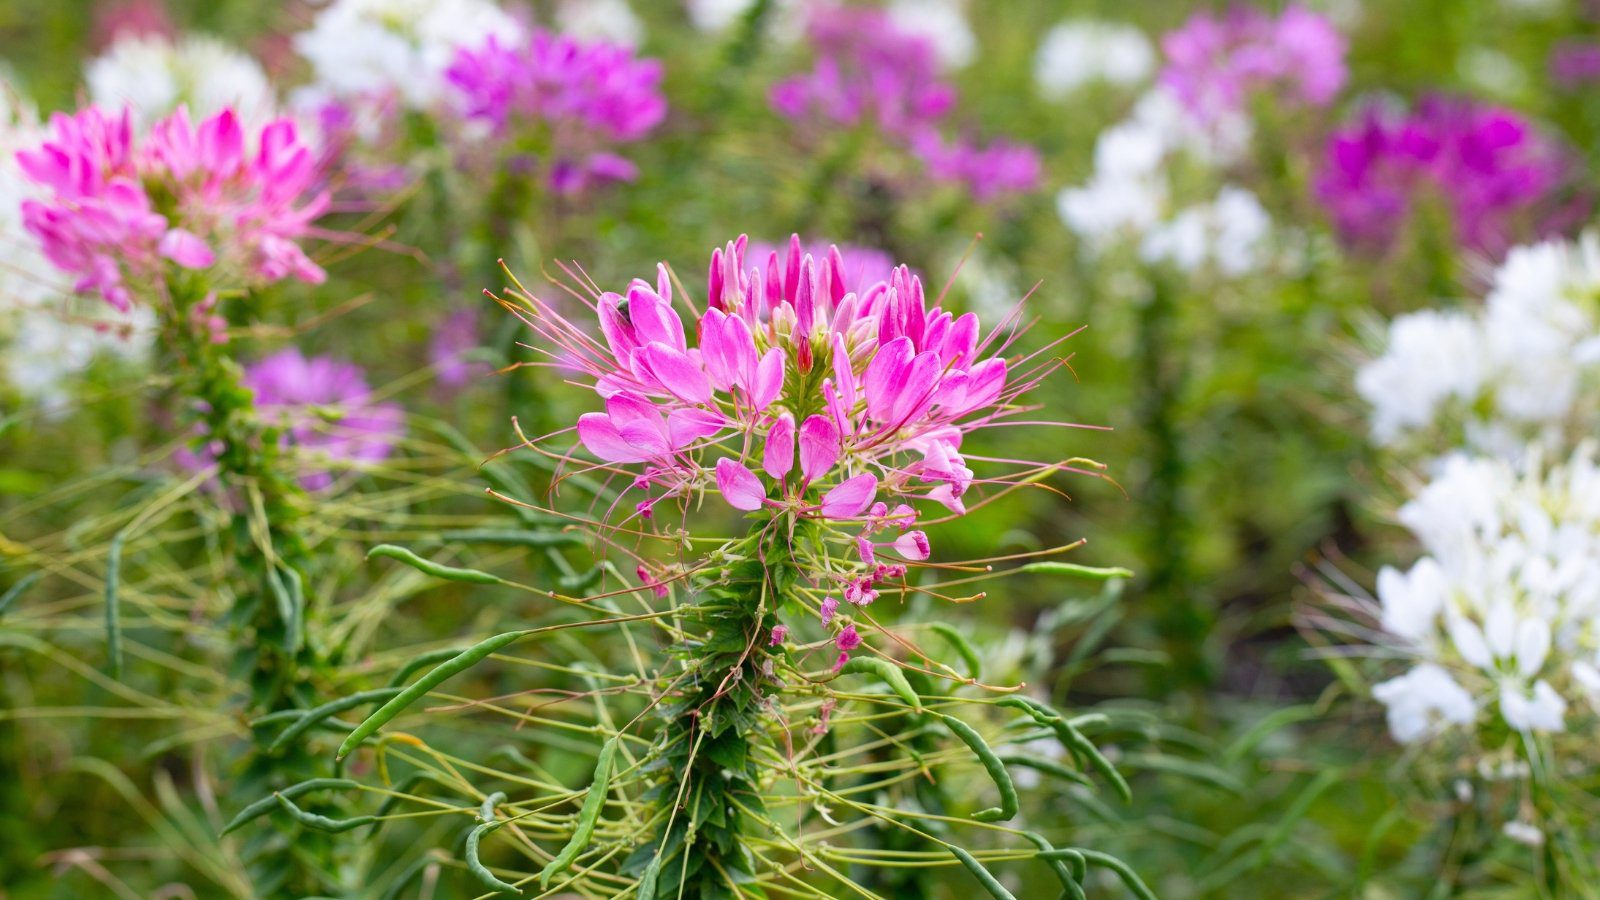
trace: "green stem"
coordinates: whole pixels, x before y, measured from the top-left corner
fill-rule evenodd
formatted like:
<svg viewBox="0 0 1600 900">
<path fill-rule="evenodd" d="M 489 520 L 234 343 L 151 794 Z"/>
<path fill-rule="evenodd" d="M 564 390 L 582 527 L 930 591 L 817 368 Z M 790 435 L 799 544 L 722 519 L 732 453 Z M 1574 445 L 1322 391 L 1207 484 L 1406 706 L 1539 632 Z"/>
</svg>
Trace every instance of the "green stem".
<svg viewBox="0 0 1600 900">
<path fill-rule="evenodd" d="M 235 666 L 250 688 L 243 713 L 249 720 L 279 710 L 302 709 L 314 704 L 313 674 L 320 666 L 312 643 L 305 640 L 311 555 L 298 527 L 306 506 L 304 492 L 284 462 L 279 444 L 281 427 L 262 420 L 229 347 L 215 343 L 205 322 L 207 293 L 203 282 L 175 279 L 169 285 L 170 303 L 161 324 L 180 374 L 181 404 L 195 403 L 201 441 L 211 450 L 220 490 L 235 507 L 229 543 L 240 581 L 229 619 L 234 632 Z M 246 859 L 259 896 L 302 896 L 327 892 L 332 871 L 332 846 L 325 836 L 302 830 L 284 818 L 277 833 L 260 833 L 246 843 Z M 239 797 L 257 797 L 322 774 L 323 765 L 299 742 L 283 748 L 269 748 L 282 725 L 254 728 L 252 744 L 232 791 Z"/>
</svg>

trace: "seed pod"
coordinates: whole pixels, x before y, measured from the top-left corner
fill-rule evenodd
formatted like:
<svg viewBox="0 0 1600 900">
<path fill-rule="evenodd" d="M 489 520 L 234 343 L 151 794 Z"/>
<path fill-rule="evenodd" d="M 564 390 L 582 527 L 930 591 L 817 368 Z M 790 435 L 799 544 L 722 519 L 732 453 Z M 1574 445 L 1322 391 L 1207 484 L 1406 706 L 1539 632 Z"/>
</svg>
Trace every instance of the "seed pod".
<svg viewBox="0 0 1600 900">
<path fill-rule="evenodd" d="M 390 699 L 401 690 L 397 687 L 387 687 L 361 692 L 332 701 L 304 712 L 299 719 L 283 730 L 268 748 L 268 752 L 275 753 L 285 748 L 295 739 L 322 721 L 338 713 L 367 703 Z"/>
<path fill-rule="evenodd" d="M 219 833 L 219 837 L 229 834 L 248 822 L 265 814 L 277 806 L 279 797 L 294 798 L 317 790 L 342 790 L 359 788 L 359 784 L 353 780 L 340 778 L 316 778 L 284 788 L 267 797 L 248 805 L 235 816 Z"/>
<path fill-rule="evenodd" d="M 974 856 L 964 849 L 954 846 L 948 846 L 950 851 L 974 876 L 991 896 L 997 900 L 1016 900 L 1015 896 L 1008 891 Z"/>
<path fill-rule="evenodd" d="M 929 628 L 950 643 L 963 660 L 967 667 L 969 676 L 975 680 L 980 679 L 982 670 L 981 661 L 976 651 L 964 635 L 950 625 L 943 623 L 935 623 Z"/>
<path fill-rule="evenodd" d="M 936 713 L 946 726 L 971 749 L 992 779 L 1000 793 L 1001 805 L 974 813 L 972 819 L 984 822 L 1006 821 L 1016 816 L 1019 810 L 1018 796 L 1013 782 L 1004 764 L 983 739 L 970 725 L 954 717 Z"/>
<path fill-rule="evenodd" d="M 874 657 L 854 657 L 844 664 L 838 672 L 838 676 L 853 674 L 874 674 L 918 714 L 924 710 L 921 699 L 912 688 L 900 667 L 886 660 Z"/>
<path fill-rule="evenodd" d="M 1091 581 L 1107 581 L 1115 578 L 1120 579 L 1132 578 L 1135 573 L 1128 569 L 1120 567 L 1092 567 L 1056 561 L 1040 561 L 1021 566 L 1018 571 L 1026 573 L 1065 575 Z"/>
<path fill-rule="evenodd" d="M 280 792 L 274 794 L 274 798 L 279 806 L 299 823 L 314 830 L 337 834 L 370 824 L 375 821 L 375 817 L 368 815 L 359 816 L 343 819 L 335 819 L 306 811 L 297 806 L 293 801 Z"/>
<path fill-rule="evenodd" d="M 618 747 L 618 738 L 614 737 L 607 741 L 600 752 L 594 771 L 592 782 L 578 817 L 571 839 L 539 875 L 541 889 L 547 888 L 552 877 L 568 868 L 588 845 L 604 805 Z"/>
<path fill-rule="evenodd" d="M 444 580 L 480 584 L 501 584 L 503 580 L 492 574 L 473 569 L 453 567 L 436 563 L 418 556 L 408 549 L 393 544 L 380 544 L 368 551 L 367 558 L 392 558 L 424 573 Z"/>
</svg>

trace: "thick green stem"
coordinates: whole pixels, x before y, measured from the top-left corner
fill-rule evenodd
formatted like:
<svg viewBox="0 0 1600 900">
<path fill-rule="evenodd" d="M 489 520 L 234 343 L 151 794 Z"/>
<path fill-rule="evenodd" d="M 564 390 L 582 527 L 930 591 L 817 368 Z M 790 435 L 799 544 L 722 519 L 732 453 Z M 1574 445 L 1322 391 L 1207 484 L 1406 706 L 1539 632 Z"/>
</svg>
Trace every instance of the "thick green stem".
<svg viewBox="0 0 1600 900">
<path fill-rule="evenodd" d="M 242 715 L 251 720 L 270 712 L 315 706 L 312 683 L 317 661 L 313 646 L 305 638 L 311 556 L 298 528 L 306 506 L 302 489 L 284 462 L 279 444 L 280 427 L 262 420 L 229 348 L 213 341 L 205 320 L 211 315 L 203 283 L 174 280 L 169 286 L 170 301 L 162 325 L 180 375 L 181 403 L 194 410 L 202 440 L 217 468 L 218 488 L 235 509 L 229 543 L 239 581 L 229 620 L 234 633 L 235 671 L 251 688 Z M 308 833 L 284 821 L 277 833 L 260 832 L 247 843 L 246 854 L 258 896 L 302 896 L 327 892 L 332 874 L 332 845 L 324 835 Z M 237 797 L 257 797 L 321 774 L 325 766 L 300 744 L 269 750 L 279 726 L 254 729 L 254 740 L 230 792 Z"/>
<path fill-rule="evenodd" d="M 721 580 L 697 586 L 693 604 L 684 610 L 682 639 L 673 651 L 683 664 L 661 709 L 669 722 L 657 738 L 664 776 L 656 787 L 662 823 L 654 839 L 638 857 L 645 866 L 638 896 L 647 900 L 684 897 L 710 898 L 763 895 L 743 881 L 754 874 L 754 859 L 744 842 L 748 817 L 764 811 L 753 744 L 758 737 L 767 699 L 778 687 L 767 673 L 768 637 L 776 621 L 775 607 L 792 589 L 799 575 L 782 541 L 763 541 L 761 557 L 732 563 Z"/>
</svg>

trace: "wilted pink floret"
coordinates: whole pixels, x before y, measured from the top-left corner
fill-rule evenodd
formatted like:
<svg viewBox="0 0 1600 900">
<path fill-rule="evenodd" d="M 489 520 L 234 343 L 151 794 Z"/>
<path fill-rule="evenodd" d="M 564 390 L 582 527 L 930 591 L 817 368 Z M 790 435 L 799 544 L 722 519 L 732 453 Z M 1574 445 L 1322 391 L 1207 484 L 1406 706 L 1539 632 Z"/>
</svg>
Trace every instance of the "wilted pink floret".
<svg viewBox="0 0 1600 900">
<path fill-rule="evenodd" d="M 74 115 L 56 114 L 50 138 L 38 148 L 17 153 L 22 172 L 51 192 L 48 200 L 23 203 L 24 226 L 40 240 L 45 254 L 61 270 L 79 276 L 76 289 L 97 292 L 116 308 L 127 310 L 135 298 L 126 281 L 146 282 L 159 277 L 163 259 L 191 270 L 220 264 L 236 267 L 245 284 L 273 282 L 291 276 L 314 284 L 325 278 L 322 270 L 307 258 L 297 243 L 326 206 L 325 194 L 306 198 L 317 178 L 313 155 L 299 139 L 293 122 L 286 119 L 267 124 L 258 135 L 247 135 L 231 110 L 225 110 L 193 126 L 182 109 L 156 124 L 142 143 L 134 140 L 128 110 L 113 116 L 92 105 Z"/>
<path fill-rule="evenodd" d="M 460 48 L 446 75 L 455 92 L 460 111 L 466 119 L 488 123 L 501 136 L 537 128 L 548 135 L 553 157 L 547 161 L 546 182 L 557 192 L 571 193 L 606 182 L 634 180 L 637 167 L 607 147 L 641 139 L 664 120 L 668 107 L 660 88 L 662 69 L 657 60 L 637 58 L 630 47 L 602 42 L 587 42 L 535 28 L 519 43 L 509 46 L 493 35 L 481 46 Z"/>
<path fill-rule="evenodd" d="M 303 357 L 298 350 L 290 347 L 246 367 L 243 384 L 253 391 L 258 415 L 283 427 L 282 444 L 302 451 L 313 460 L 320 458 L 348 464 L 371 464 L 387 459 L 403 431 L 403 412 L 397 404 L 373 402 L 362 370 L 354 364 L 326 357 Z M 319 490 L 333 483 L 334 471 L 313 471 L 301 477 L 307 489 Z"/>
<path fill-rule="evenodd" d="M 1497 256 L 1517 239 L 1545 233 L 1555 222 L 1541 219 L 1555 193 L 1572 174 L 1567 157 L 1514 112 L 1459 99 L 1434 97 L 1422 100 L 1410 115 L 1372 106 L 1355 125 L 1332 134 L 1316 185 L 1317 194 L 1347 242 L 1374 247 L 1386 247 L 1408 223 L 1420 204 L 1433 203 L 1448 212 L 1458 244 Z"/>
<path fill-rule="evenodd" d="M 1220 17 L 1203 11 L 1192 16 L 1182 27 L 1164 36 L 1161 43 L 1167 62 L 1159 78 L 1201 122 L 1210 122 L 1243 113 L 1250 96 L 1261 91 L 1281 100 L 1322 108 L 1334 99 L 1347 80 L 1345 57 L 1348 43 L 1328 19 L 1293 4 L 1275 18 L 1252 8 L 1236 7 Z"/>
</svg>

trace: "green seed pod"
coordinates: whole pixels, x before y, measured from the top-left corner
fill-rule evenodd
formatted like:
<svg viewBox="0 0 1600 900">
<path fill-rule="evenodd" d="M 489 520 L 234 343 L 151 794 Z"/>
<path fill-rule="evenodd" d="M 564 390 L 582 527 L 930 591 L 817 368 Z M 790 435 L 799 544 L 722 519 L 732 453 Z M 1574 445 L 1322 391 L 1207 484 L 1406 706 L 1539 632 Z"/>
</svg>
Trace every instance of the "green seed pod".
<svg viewBox="0 0 1600 900">
<path fill-rule="evenodd" d="M 539 875 L 541 889 L 547 888 L 552 877 L 568 868 L 588 845 L 603 808 L 608 789 L 618 745 L 618 739 L 614 737 L 607 741 L 600 752 L 593 774 L 593 780 L 579 814 L 571 839 Z"/>
<path fill-rule="evenodd" d="M 948 846 L 950 851 L 973 875 L 985 889 L 989 895 L 997 900 L 1016 900 L 1015 896 L 1008 891 L 974 856 L 964 849 L 954 846 Z"/>
<path fill-rule="evenodd" d="M 319 790 L 350 790 L 357 789 L 361 786 L 353 780 L 340 778 L 316 778 L 287 787 L 249 805 L 239 812 L 219 833 L 219 837 L 224 836 L 236 830 L 243 825 L 265 814 L 279 805 L 279 798 L 293 798 Z"/>
<path fill-rule="evenodd" d="M 392 558 L 428 575 L 445 580 L 478 584 L 501 584 L 503 580 L 492 574 L 473 569 L 445 566 L 420 557 L 408 549 L 390 544 L 381 544 L 370 549 L 366 558 Z"/>
<path fill-rule="evenodd" d="M 924 710 L 921 699 L 912 688 L 900 667 L 886 660 L 874 657 L 857 656 L 847 661 L 838 672 L 838 677 L 853 674 L 868 674 L 876 676 L 918 714 Z"/>
<path fill-rule="evenodd" d="M 962 720 L 942 714 L 936 714 L 952 732 L 963 741 L 976 756 L 999 790 L 1001 801 L 1001 806 L 983 810 L 972 815 L 975 821 L 989 822 L 1006 821 L 1016 816 L 1019 810 L 1018 796 L 1013 782 L 1004 764 L 975 730 Z"/>
</svg>

